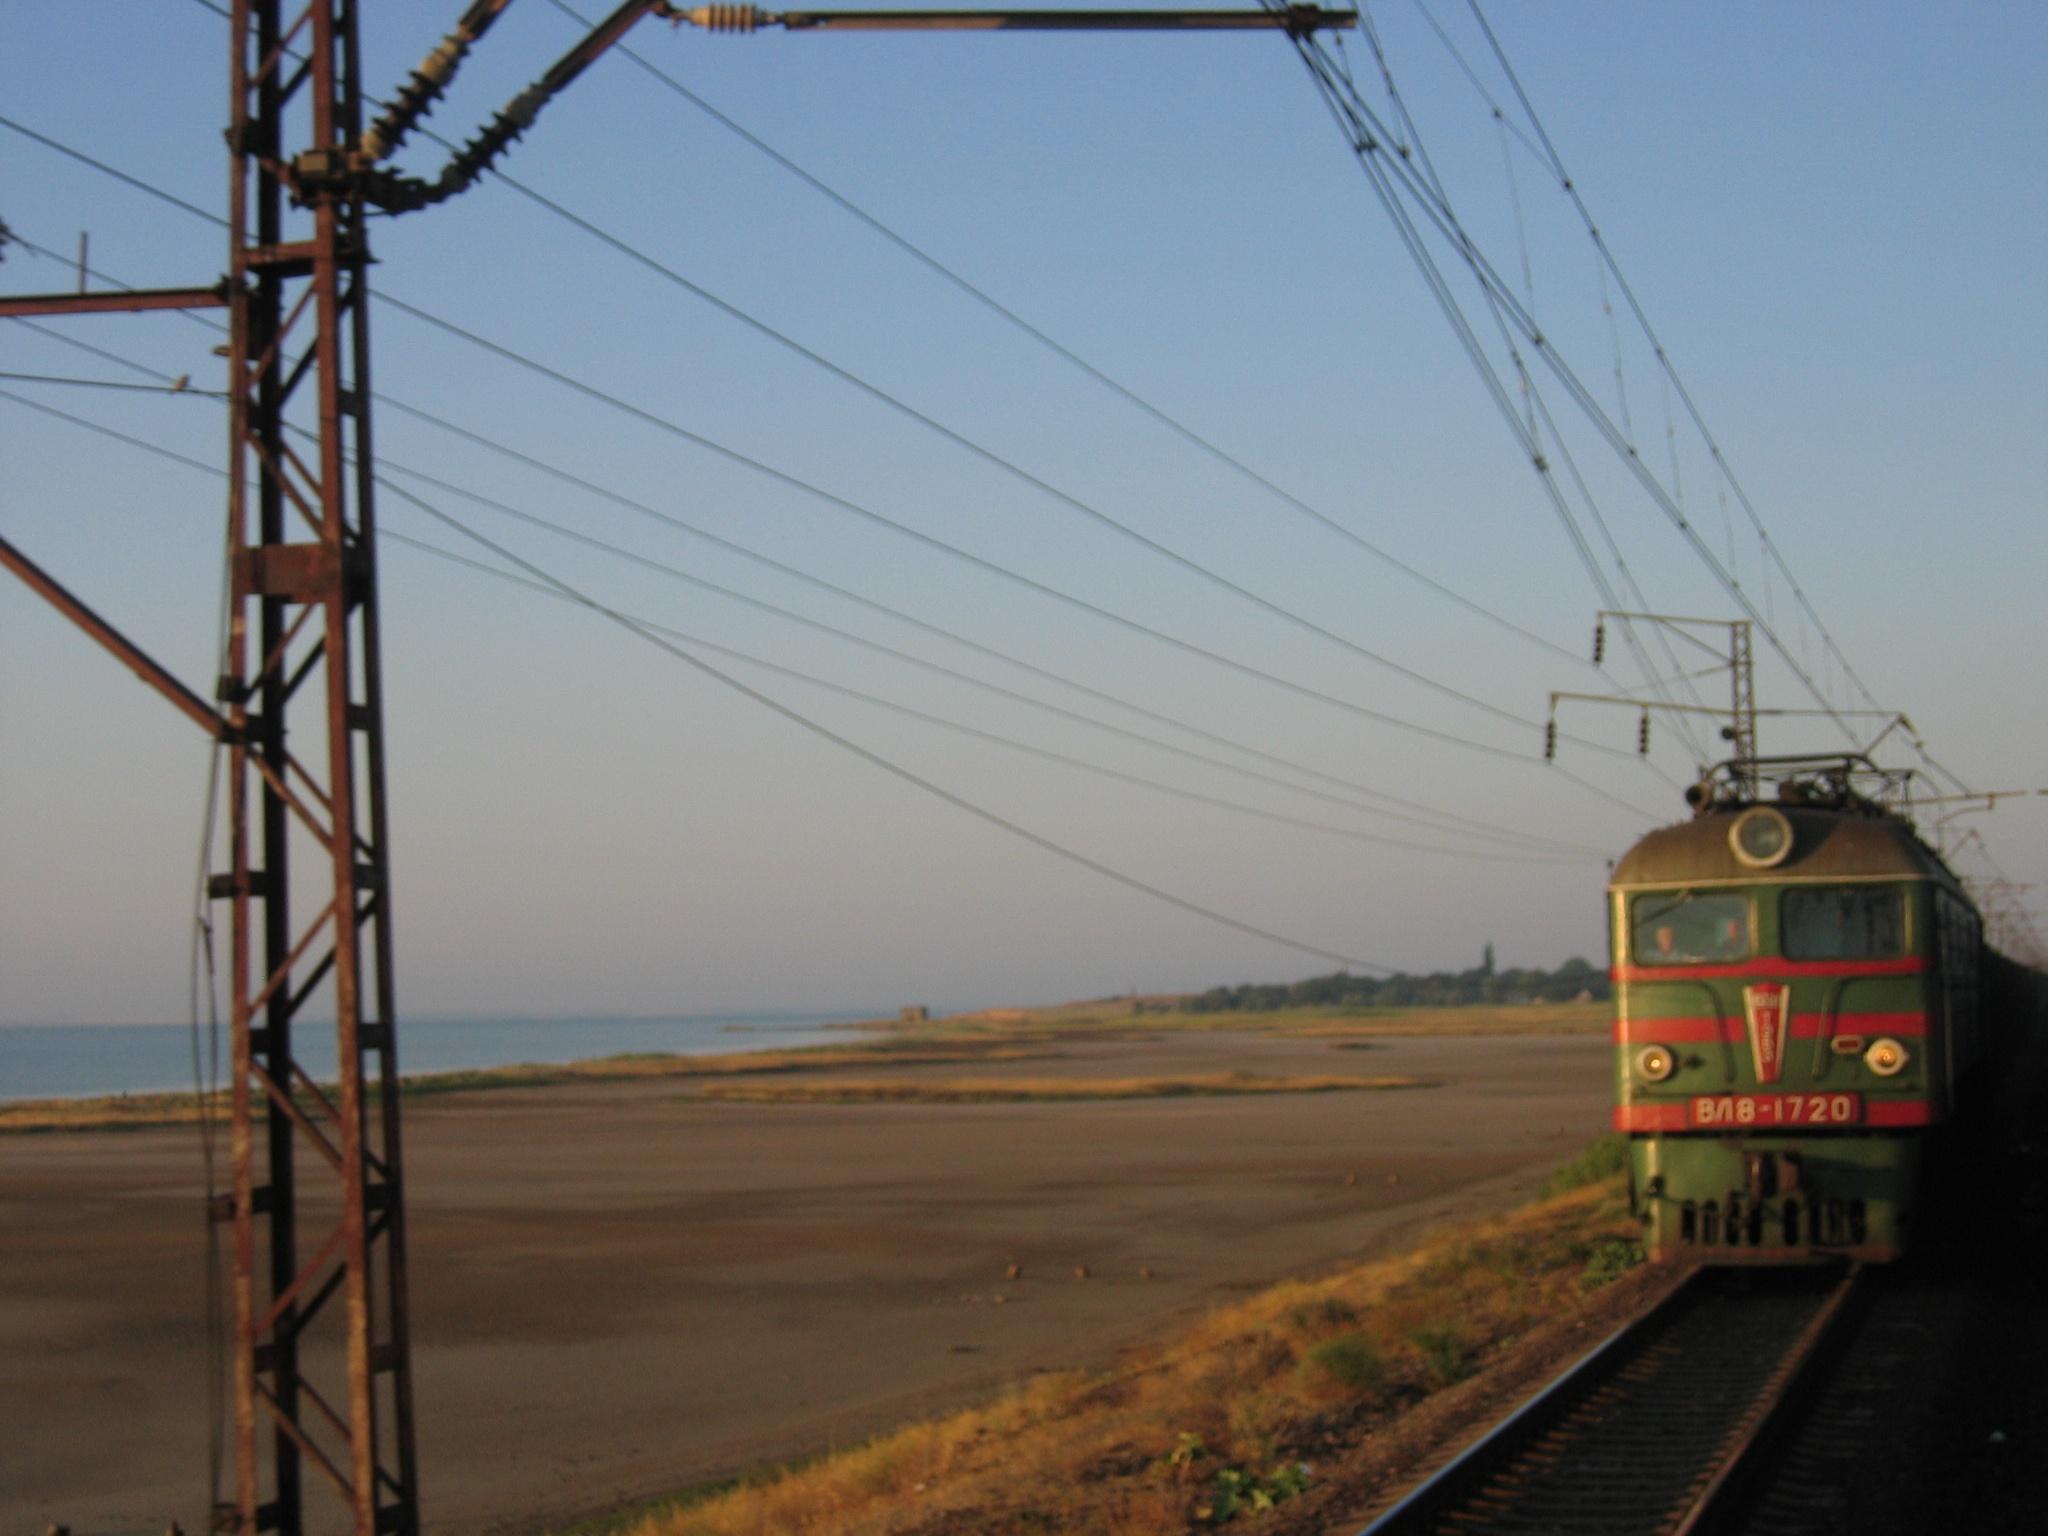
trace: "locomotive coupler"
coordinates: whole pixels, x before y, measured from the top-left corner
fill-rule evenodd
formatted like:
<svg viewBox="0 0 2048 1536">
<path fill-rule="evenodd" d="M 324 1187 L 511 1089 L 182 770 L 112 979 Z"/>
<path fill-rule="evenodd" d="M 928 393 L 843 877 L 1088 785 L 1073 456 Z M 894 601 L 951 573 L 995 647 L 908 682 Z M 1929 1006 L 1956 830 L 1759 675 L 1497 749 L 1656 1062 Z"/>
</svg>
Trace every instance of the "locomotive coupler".
<svg viewBox="0 0 2048 1536">
<path fill-rule="evenodd" d="M 1751 1200 L 1761 1202 L 1798 1191 L 1800 1181 L 1801 1155 L 1798 1151 L 1776 1151 L 1746 1150 L 1744 1156 L 1746 1194 Z"/>
</svg>

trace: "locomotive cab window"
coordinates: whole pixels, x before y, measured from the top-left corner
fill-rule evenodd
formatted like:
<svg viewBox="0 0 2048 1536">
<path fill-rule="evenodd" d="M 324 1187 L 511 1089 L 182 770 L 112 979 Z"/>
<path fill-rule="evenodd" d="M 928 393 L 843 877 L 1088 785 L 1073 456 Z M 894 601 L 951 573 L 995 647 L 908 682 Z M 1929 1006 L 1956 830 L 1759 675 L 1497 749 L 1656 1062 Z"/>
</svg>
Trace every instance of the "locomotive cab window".
<svg viewBox="0 0 2048 1536">
<path fill-rule="evenodd" d="M 1674 891 L 1637 894 L 1630 906 L 1630 950 L 1636 964 L 1648 966 L 1693 964 L 1745 959 L 1752 953 L 1749 901 L 1746 895 L 1717 892 Z"/>
<path fill-rule="evenodd" d="M 1783 954 L 1792 959 L 1859 959 L 1893 957 L 1905 953 L 1905 894 L 1896 887 L 1870 886 L 1789 887 L 1783 894 L 1780 913 Z"/>
</svg>

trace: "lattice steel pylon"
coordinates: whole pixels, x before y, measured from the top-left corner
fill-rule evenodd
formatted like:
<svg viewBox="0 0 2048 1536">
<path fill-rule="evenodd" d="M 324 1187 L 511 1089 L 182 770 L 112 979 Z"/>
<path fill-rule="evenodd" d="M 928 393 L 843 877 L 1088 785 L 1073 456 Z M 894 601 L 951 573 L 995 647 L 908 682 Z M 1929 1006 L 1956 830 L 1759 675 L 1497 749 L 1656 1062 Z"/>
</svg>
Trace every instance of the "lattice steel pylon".
<svg viewBox="0 0 2048 1536">
<path fill-rule="evenodd" d="M 364 203 L 327 172 L 344 162 L 360 130 L 357 22 L 353 0 L 312 0 L 287 26 L 280 0 L 234 0 L 230 153 L 230 629 L 221 695 L 230 735 L 228 870 L 214 878 L 212 894 L 232 904 L 233 1195 L 235 1502 L 216 1521 L 236 1533 L 308 1531 L 306 1482 L 330 1484 L 357 1535 L 418 1530 L 393 999 L 392 934 L 377 612 Z M 296 1054 L 296 1017 L 318 997 L 332 1000 L 338 1069 L 333 1092 L 317 1085 Z M 302 1165 L 332 1182 L 302 1191 Z"/>
<path fill-rule="evenodd" d="M 208 894 L 231 907 L 233 1189 L 209 1214 L 232 1228 L 235 1497 L 214 1510 L 215 1529 L 244 1536 L 346 1529 L 358 1536 L 419 1531 L 411 1385 L 376 584 L 364 204 L 346 170 L 362 116 L 354 0 L 311 0 L 286 23 L 281 0 L 233 0 L 229 278 L 211 287 L 0 297 L 0 316 L 226 307 L 230 310 L 229 636 L 213 706 L 128 640 L 5 537 L 0 562 L 224 746 L 230 756 L 227 870 L 212 876 Z M 336 1082 L 319 1085 L 296 1055 L 295 1021 L 332 1009 L 337 1050 Z M 333 1494 L 307 1519 L 307 1482 L 328 1484 Z M 301 1161 L 332 1181 L 300 1189 Z"/>
<path fill-rule="evenodd" d="M 1731 723 L 1728 729 L 1732 759 L 1745 766 L 1743 776 L 1753 798 L 1759 793 L 1757 727 L 1751 624 L 1746 619 L 1730 622 Z"/>
</svg>

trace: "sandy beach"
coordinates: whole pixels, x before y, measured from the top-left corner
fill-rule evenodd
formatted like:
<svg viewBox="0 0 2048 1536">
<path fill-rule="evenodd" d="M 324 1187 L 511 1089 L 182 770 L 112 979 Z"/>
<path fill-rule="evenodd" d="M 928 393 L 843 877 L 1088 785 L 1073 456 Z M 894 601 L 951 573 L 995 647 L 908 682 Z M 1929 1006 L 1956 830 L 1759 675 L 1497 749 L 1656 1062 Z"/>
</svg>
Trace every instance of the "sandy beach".
<svg viewBox="0 0 2048 1536">
<path fill-rule="evenodd" d="M 1242 1291 L 1384 1249 L 1430 1225 L 1519 1203 L 1548 1170 L 1604 1128 L 1611 1070 L 1604 1034 L 1334 1040 L 1178 1030 L 1151 1037 L 1057 1042 L 1036 1059 L 976 1066 L 972 1076 L 1100 1078 L 1228 1071 L 1413 1076 L 1435 1084 L 1396 1091 L 975 1104 L 758 1104 L 699 1101 L 686 1081 L 575 1084 L 420 1099 L 406 1113 L 423 1509 L 430 1529 L 464 1536 L 531 1531 L 764 1462 L 841 1445 L 902 1419 L 972 1400 L 1037 1370 L 1087 1365 Z M 205 1529 L 209 1443 L 202 1181 L 195 1132 L 185 1129 L 0 1138 L 0 1531 L 68 1524 L 78 1536 Z M 893 1067 L 900 1078 L 958 1079 L 958 1066 Z"/>
</svg>

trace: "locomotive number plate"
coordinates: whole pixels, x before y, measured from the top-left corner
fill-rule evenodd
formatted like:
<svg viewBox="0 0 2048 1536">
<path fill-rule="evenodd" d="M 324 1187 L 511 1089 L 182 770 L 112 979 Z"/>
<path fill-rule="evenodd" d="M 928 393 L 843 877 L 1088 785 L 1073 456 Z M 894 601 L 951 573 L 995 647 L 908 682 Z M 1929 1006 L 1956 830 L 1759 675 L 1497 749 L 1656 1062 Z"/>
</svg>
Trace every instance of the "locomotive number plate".
<svg viewBox="0 0 2048 1536">
<path fill-rule="evenodd" d="M 1748 1128 L 1780 1128 L 1854 1125 L 1862 1120 L 1862 1099 L 1859 1093 L 1831 1092 L 1823 1093 L 1771 1093 L 1693 1096 L 1689 1108 L 1690 1125 L 1697 1129 Z"/>
</svg>

